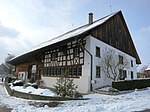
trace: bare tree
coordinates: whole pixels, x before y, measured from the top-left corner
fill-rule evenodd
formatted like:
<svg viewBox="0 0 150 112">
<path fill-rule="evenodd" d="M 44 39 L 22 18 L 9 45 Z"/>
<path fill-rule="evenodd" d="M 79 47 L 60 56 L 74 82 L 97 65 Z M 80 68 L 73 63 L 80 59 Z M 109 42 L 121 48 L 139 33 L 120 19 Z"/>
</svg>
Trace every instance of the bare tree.
<svg viewBox="0 0 150 112">
<path fill-rule="evenodd" d="M 15 57 L 15 56 L 11 54 L 7 54 L 9 55 L 5 58 L 5 65 L 7 69 L 7 73 L 10 74 L 12 74 L 12 70 L 14 69 L 14 66 L 9 63 L 9 59 L 10 60 Z"/>
<path fill-rule="evenodd" d="M 119 79 L 124 76 L 120 76 L 123 75 L 123 70 L 126 68 L 128 68 L 129 63 L 127 59 L 125 59 L 127 58 L 120 55 L 119 56 L 117 55 L 116 54 L 114 50 L 109 49 L 109 50 L 104 51 L 104 56 L 102 60 L 101 67 L 102 65 L 102 69 L 106 76 L 114 81 L 120 80 Z"/>
</svg>

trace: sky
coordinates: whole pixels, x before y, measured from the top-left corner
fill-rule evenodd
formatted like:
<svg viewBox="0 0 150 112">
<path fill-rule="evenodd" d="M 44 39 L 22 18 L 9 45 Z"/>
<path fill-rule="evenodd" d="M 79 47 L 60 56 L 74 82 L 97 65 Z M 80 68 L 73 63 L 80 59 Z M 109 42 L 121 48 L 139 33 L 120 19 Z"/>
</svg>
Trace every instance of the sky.
<svg viewBox="0 0 150 112">
<path fill-rule="evenodd" d="M 150 37 L 149 39 L 150 33 L 150 0 L 92 0 L 12 0 L 0 0 L 0 64 L 3 63 L 8 54 L 12 54 L 16 56 L 20 54 L 30 50 L 35 47 L 42 42 L 47 41 L 68 31 L 82 25 L 87 24 L 88 20 L 88 13 L 93 11 L 94 15 L 94 21 L 109 14 L 112 12 L 115 12 L 121 10 L 123 14 L 130 32 L 137 51 L 139 55 L 142 62 L 138 69 L 146 65 L 150 64 Z"/>
</svg>

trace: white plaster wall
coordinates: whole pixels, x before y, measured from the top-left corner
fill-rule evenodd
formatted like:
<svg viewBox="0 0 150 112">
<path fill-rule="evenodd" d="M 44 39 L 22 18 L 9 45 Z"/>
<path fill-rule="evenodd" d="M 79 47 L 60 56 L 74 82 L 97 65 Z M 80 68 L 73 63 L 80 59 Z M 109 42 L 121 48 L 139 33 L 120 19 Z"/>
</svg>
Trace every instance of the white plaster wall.
<svg viewBox="0 0 150 112">
<path fill-rule="evenodd" d="M 93 84 L 93 88 L 97 88 L 105 85 L 111 85 L 112 81 L 112 80 L 107 78 L 104 72 L 101 69 L 101 78 L 96 78 L 96 65 L 99 66 L 101 66 L 101 59 L 102 59 L 104 55 L 104 51 L 107 49 L 111 49 L 115 51 L 116 55 L 120 55 L 121 54 L 122 56 L 127 58 L 128 61 L 129 59 L 129 68 L 127 70 L 127 78 L 125 79 L 130 80 L 131 78 L 131 71 L 133 71 L 133 74 L 134 78 L 132 79 L 136 79 L 137 78 L 136 65 L 136 60 L 135 58 L 130 56 L 131 55 L 128 55 L 125 53 L 109 45 L 104 43 L 105 42 L 100 41 L 97 39 L 91 36 L 89 36 L 85 39 L 87 39 L 87 43 L 88 42 L 91 44 L 87 47 L 86 47 L 91 53 L 92 55 L 93 53 L 93 75 L 92 79 L 96 81 L 96 82 L 97 83 Z M 100 58 L 95 56 L 96 54 L 96 46 L 99 47 L 100 47 L 101 52 L 101 56 Z M 131 67 L 131 59 L 133 62 L 133 67 Z M 116 58 L 116 60 L 117 62 L 119 58 Z M 87 60 L 86 57 L 85 59 Z"/>
<path fill-rule="evenodd" d="M 89 81 L 90 81 L 89 77 L 85 76 L 81 76 L 80 78 L 74 78 L 74 83 L 78 86 L 77 91 L 81 92 L 82 93 L 87 93 L 89 89 L 88 85 L 89 87 Z M 50 87 L 50 88 L 54 88 L 53 84 L 54 85 L 55 85 L 57 81 L 57 78 L 59 77 L 42 77 L 44 76 L 41 77 L 43 81 L 43 86 Z"/>
</svg>

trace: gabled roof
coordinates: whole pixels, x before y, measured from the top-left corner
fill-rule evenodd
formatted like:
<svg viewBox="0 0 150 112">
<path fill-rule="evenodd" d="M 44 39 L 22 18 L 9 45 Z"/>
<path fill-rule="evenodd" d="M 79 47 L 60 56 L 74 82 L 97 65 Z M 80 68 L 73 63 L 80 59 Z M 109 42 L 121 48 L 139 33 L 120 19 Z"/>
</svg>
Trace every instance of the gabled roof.
<svg viewBox="0 0 150 112">
<path fill-rule="evenodd" d="M 54 38 L 48 41 L 44 42 L 40 44 L 36 47 L 31 50 L 30 52 L 44 47 L 51 45 L 64 40 L 77 36 L 81 34 L 94 28 L 99 25 L 100 25 L 106 21 L 117 13 L 119 12 L 114 12 L 116 13 L 113 13 L 105 17 L 93 22 L 91 25 L 87 24 L 85 25 L 70 31 L 64 34 Z"/>
<path fill-rule="evenodd" d="M 70 31 L 64 34 L 54 38 L 48 41 L 44 42 L 40 44 L 36 47 L 27 52 L 24 53 L 16 57 L 11 60 L 10 59 L 10 63 L 14 64 L 12 63 L 14 62 L 12 61 L 17 62 L 13 60 L 15 60 L 24 56 L 33 52 L 37 51 L 41 49 L 57 43 L 71 38 L 78 36 L 86 32 L 87 32 L 96 27 L 103 24 L 104 23 L 115 15 L 119 13 L 121 13 L 121 11 L 119 11 L 114 13 L 113 13 L 100 19 L 95 21 L 91 24 L 87 24 L 85 25 Z M 135 50 L 136 53 L 135 53 L 137 56 L 139 58 L 137 54 L 136 49 Z M 134 47 L 134 44 L 133 45 Z"/>
</svg>

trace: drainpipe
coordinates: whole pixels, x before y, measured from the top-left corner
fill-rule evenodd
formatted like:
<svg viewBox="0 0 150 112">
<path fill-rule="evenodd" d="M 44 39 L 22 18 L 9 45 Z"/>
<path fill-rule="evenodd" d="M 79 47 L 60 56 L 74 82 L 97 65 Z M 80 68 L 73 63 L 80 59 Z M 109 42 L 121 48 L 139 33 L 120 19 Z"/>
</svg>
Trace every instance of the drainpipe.
<svg viewBox="0 0 150 112">
<path fill-rule="evenodd" d="M 93 91 L 92 80 L 92 78 L 93 74 L 92 76 L 93 70 L 92 71 L 93 67 L 93 56 L 81 43 L 76 39 L 78 38 L 75 38 L 78 44 L 79 44 L 82 49 L 83 49 L 90 55 L 91 59 L 91 75 L 90 79 L 91 77 L 90 82 L 90 90 Z"/>
</svg>

